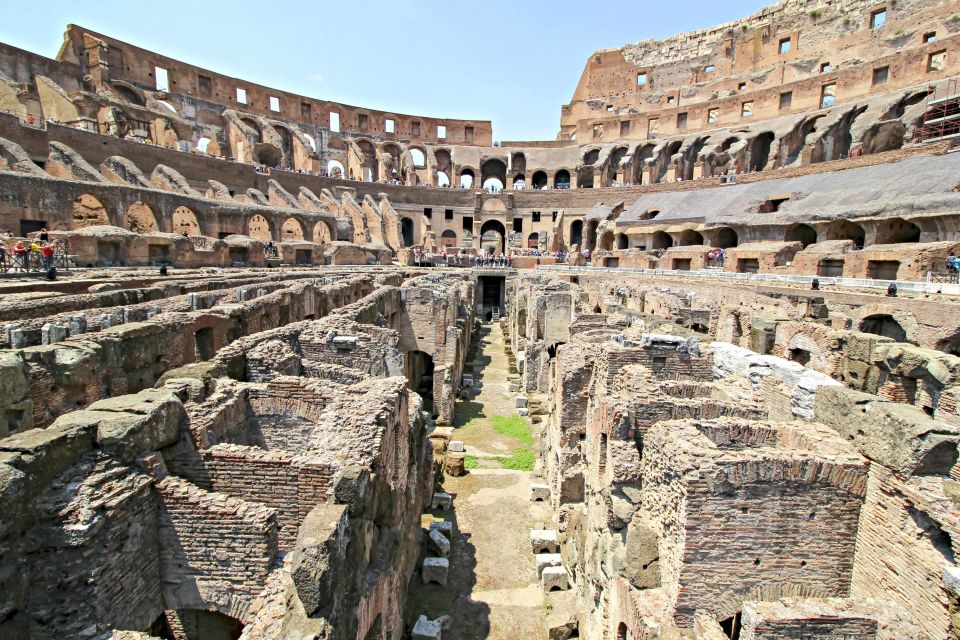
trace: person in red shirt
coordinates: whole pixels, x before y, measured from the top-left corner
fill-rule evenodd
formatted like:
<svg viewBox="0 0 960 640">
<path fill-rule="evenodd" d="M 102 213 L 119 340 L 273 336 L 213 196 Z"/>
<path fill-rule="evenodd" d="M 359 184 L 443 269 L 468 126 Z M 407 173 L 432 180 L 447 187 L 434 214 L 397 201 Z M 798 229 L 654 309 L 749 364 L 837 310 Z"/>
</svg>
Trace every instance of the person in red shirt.
<svg viewBox="0 0 960 640">
<path fill-rule="evenodd" d="M 46 241 L 41 248 L 41 263 L 42 269 L 47 270 L 52 266 L 54 252 L 52 243 Z"/>
<path fill-rule="evenodd" d="M 18 268 L 22 271 L 26 271 L 28 267 L 27 261 L 28 257 L 28 251 L 26 247 L 22 242 L 19 241 L 13 246 L 12 251 L 14 259 L 14 268 Z"/>
</svg>

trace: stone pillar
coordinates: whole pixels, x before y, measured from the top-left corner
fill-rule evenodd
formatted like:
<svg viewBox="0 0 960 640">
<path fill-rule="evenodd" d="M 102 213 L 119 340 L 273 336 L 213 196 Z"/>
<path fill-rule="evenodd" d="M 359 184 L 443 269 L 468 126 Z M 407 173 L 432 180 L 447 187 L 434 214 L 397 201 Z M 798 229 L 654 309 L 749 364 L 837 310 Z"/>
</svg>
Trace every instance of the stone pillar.
<svg viewBox="0 0 960 640">
<path fill-rule="evenodd" d="M 701 161 L 695 163 L 693 173 L 693 179 L 696 180 L 702 178 L 704 175 L 704 163 Z"/>
<path fill-rule="evenodd" d="M 41 344 L 46 345 L 54 344 L 63 341 L 67 336 L 67 327 L 57 323 L 45 323 L 41 329 Z"/>
<path fill-rule="evenodd" d="M 87 322 L 85 316 L 81 315 L 74 315 L 70 317 L 69 328 L 70 335 L 77 335 L 85 333 L 87 329 Z"/>
</svg>

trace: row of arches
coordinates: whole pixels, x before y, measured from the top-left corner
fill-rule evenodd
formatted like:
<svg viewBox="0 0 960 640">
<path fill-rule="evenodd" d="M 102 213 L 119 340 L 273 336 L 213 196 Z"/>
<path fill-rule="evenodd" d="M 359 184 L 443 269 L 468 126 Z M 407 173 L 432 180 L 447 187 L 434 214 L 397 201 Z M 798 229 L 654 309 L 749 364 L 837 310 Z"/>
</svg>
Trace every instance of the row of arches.
<svg viewBox="0 0 960 640">
<path fill-rule="evenodd" d="M 858 249 L 864 248 L 867 235 L 863 226 L 848 220 L 836 220 L 823 227 L 821 232 L 806 223 L 793 224 L 785 229 L 783 239 L 787 242 L 799 242 L 805 248 L 822 240 L 848 240 L 853 242 Z M 891 218 L 879 222 L 876 226 L 873 244 L 878 245 L 909 243 L 917 243 L 921 241 L 922 232 L 919 226 L 901 218 Z M 670 233 L 658 231 L 650 235 L 650 240 L 647 248 L 655 250 L 667 249 L 676 246 L 695 246 L 707 244 L 703 234 L 694 230 L 685 230 L 678 232 Z M 709 231 L 711 238 L 708 246 L 727 249 L 738 246 L 740 242 L 739 234 L 731 227 L 723 227 Z M 623 244 L 627 241 L 625 234 L 617 234 L 617 249 L 628 248 Z M 606 248 L 602 237 L 599 246 L 600 250 L 613 250 L 613 241 L 608 239 Z"/>
<path fill-rule="evenodd" d="M 114 221 L 101 201 L 91 194 L 82 194 L 73 202 L 73 213 L 69 228 L 75 230 L 93 226 L 120 226 L 138 234 L 153 233 L 163 231 L 153 207 L 141 201 L 134 202 L 124 211 L 123 221 Z M 199 236 L 204 234 L 198 215 L 191 208 L 182 205 L 175 208 L 171 214 L 169 232 L 191 236 Z M 266 217 L 259 214 L 248 217 L 246 233 L 250 238 L 267 242 L 274 240 L 272 225 Z M 305 231 L 306 222 L 296 217 L 289 217 L 281 224 L 279 240 L 284 241 L 303 240 L 307 237 Z M 312 241 L 318 243 L 329 242 L 332 238 L 331 229 L 326 221 L 316 222 L 313 228 Z"/>
</svg>

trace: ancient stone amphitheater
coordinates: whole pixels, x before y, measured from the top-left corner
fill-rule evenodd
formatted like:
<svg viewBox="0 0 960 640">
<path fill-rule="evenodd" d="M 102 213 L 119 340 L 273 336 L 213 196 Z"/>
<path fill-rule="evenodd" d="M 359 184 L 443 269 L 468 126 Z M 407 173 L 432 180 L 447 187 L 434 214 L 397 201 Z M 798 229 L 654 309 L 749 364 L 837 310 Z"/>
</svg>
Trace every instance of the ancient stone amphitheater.
<svg viewBox="0 0 960 640">
<path fill-rule="evenodd" d="M 960 272 L 948 265 L 960 239 L 960 0 L 786 0 L 736 22 L 592 54 L 552 141 L 494 142 L 491 123 L 382 112 L 300 96 L 208 71 L 70 24 L 55 59 L 0 45 L 0 406 L 0 639 L 335 640 L 461 639 L 938 640 L 960 637 Z M 51 254 L 18 252 L 36 238 L 48 241 Z"/>
</svg>

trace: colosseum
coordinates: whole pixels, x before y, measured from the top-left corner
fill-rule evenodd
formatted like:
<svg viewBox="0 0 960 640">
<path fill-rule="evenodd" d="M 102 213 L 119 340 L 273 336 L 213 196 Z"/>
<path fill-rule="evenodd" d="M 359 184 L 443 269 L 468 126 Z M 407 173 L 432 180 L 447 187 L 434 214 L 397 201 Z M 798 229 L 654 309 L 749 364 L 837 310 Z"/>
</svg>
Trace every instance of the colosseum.
<svg viewBox="0 0 960 640">
<path fill-rule="evenodd" d="M 960 0 L 784 0 L 732 23 L 595 52 L 588 59 L 552 140 L 495 141 L 492 122 L 383 112 L 290 93 L 201 68 L 71 24 L 54 59 L 0 43 L 0 640 L 568 640 L 960 640 Z"/>
</svg>

